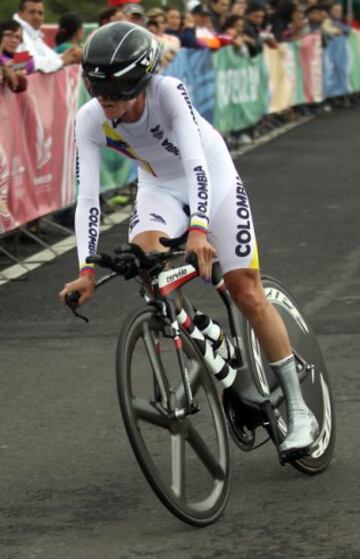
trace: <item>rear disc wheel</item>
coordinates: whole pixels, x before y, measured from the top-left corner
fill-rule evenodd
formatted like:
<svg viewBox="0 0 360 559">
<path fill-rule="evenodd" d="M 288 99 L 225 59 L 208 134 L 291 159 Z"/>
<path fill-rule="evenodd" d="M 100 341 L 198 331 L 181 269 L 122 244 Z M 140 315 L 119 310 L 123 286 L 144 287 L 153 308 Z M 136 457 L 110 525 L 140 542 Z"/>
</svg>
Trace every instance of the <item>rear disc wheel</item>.
<svg viewBox="0 0 360 559">
<path fill-rule="evenodd" d="M 302 472 L 311 475 L 317 474 L 325 470 L 331 461 L 333 454 L 335 442 L 335 413 L 330 381 L 324 360 L 319 345 L 308 321 L 294 299 L 289 293 L 277 280 L 264 276 L 262 280 L 266 295 L 268 299 L 278 311 L 286 326 L 294 353 L 299 356 L 298 364 L 300 370 L 300 363 L 303 359 L 309 367 L 304 379 L 300 384 L 305 402 L 314 414 L 319 424 L 319 434 L 311 449 L 310 454 L 300 459 L 291 461 L 291 465 Z M 244 337 L 255 382 L 261 394 L 268 396 L 272 390 L 278 386 L 276 378 L 268 364 L 257 339 L 249 323 L 244 320 Z M 275 410 L 280 438 L 284 438 L 287 432 L 285 402 Z"/>
</svg>

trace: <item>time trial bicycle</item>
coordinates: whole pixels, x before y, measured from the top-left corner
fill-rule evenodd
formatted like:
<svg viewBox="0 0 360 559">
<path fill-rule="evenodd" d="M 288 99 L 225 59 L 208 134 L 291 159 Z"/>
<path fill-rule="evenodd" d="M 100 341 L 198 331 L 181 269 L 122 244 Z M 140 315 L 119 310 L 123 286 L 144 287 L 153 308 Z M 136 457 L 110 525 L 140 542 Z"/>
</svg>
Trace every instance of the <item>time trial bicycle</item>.
<svg viewBox="0 0 360 559">
<path fill-rule="evenodd" d="M 269 366 L 252 329 L 236 307 L 225 287 L 219 262 L 213 264 L 212 282 L 227 310 L 228 326 L 224 331 L 234 352 L 225 359 L 215 350 L 211 342 L 196 325 L 194 307 L 186 296 L 178 296 L 180 288 L 197 277 L 196 262 L 183 264 L 185 235 L 177 240 L 161 239 L 169 251 L 144 253 L 136 244 L 125 244 L 114 248 L 114 256 L 102 254 L 87 257 L 87 263 L 94 263 L 111 271 L 97 281 L 97 287 L 120 275 L 128 279 L 147 276 L 152 288 L 150 296 L 141 283 L 140 293 L 147 303 L 142 308 L 132 311 L 124 321 L 118 340 L 116 355 L 116 373 L 119 402 L 127 434 L 136 458 L 150 485 L 165 506 L 182 521 L 200 527 L 213 523 L 223 513 L 229 497 L 231 478 L 229 432 L 240 450 L 250 452 L 270 440 L 274 443 L 281 465 L 286 462 L 278 448 L 287 431 L 284 396 Z M 263 276 L 262 280 L 267 297 L 275 306 L 285 322 L 292 345 L 304 399 L 316 417 L 320 428 L 316 441 L 308 453 L 296 453 L 286 458 L 292 466 L 304 474 L 315 475 L 326 469 L 332 458 L 335 441 L 335 415 L 329 376 L 317 341 L 308 321 L 290 293 L 275 279 Z M 241 401 L 233 399 L 226 390 L 221 393 L 235 373 L 241 380 Z M 78 293 L 67 295 L 67 303 L 77 315 Z M 169 269 L 170 262 L 181 257 L 182 263 Z"/>
</svg>

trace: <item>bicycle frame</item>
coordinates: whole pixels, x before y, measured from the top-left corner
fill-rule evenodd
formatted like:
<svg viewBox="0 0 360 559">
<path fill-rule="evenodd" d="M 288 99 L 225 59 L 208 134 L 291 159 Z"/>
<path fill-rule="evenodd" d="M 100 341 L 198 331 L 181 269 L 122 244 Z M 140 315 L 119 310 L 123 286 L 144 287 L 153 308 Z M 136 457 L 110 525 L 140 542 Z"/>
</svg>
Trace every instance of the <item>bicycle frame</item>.
<svg viewBox="0 0 360 559">
<path fill-rule="evenodd" d="M 222 276 L 219 263 L 215 262 L 213 267 L 212 282 L 217 292 L 226 306 L 230 327 L 231 334 L 234 344 L 237 364 L 236 369 L 228 363 L 219 355 L 214 352 L 209 342 L 194 324 L 190 316 L 177 300 L 177 291 L 184 285 L 197 277 L 198 273 L 192 265 L 185 265 L 158 273 L 157 269 L 149 273 L 154 296 L 152 303 L 158 306 L 164 316 L 168 318 L 170 328 L 167 332 L 169 336 L 173 337 L 183 381 L 186 400 L 186 411 L 177 409 L 177 415 L 184 413 L 194 413 L 197 409 L 194 400 L 184 359 L 181 335 L 181 328 L 185 329 L 200 351 L 209 370 L 221 383 L 227 389 L 233 382 L 239 368 L 243 370 L 248 368 L 243 358 L 242 341 L 238 312 L 225 286 Z"/>
<path fill-rule="evenodd" d="M 168 317 L 170 323 L 169 336 L 173 337 L 183 381 L 186 400 L 186 410 L 176 410 L 177 415 L 196 412 L 197 408 L 193 396 L 187 370 L 185 365 L 181 335 L 181 328 L 185 329 L 200 351 L 209 370 L 226 389 L 232 384 L 239 371 L 244 399 L 259 408 L 266 403 L 270 403 L 276 409 L 285 399 L 280 387 L 276 387 L 270 394 L 264 396 L 260 394 L 254 382 L 253 377 L 246 359 L 241 332 L 239 311 L 232 300 L 223 279 L 219 262 L 215 261 L 213 266 L 212 283 L 226 308 L 231 335 L 235 350 L 236 360 L 236 369 L 232 366 L 219 355 L 214 352 L 210 343 L 194 324 L 190 315 L 179 303 L 177 299 L 177 292 L 183 286 L 198 277 L 198 273 L 194 267 L 189 264 L 163 271 L 154 270 L 150 275 L 154 296 L 153 303 L 160 307 L 164 316 Z M 297 363 L 300 383 L 304 380 L 311 370 L 311 366 L 304 361 L 298 353 L 294 352 Z"/>
</svg>

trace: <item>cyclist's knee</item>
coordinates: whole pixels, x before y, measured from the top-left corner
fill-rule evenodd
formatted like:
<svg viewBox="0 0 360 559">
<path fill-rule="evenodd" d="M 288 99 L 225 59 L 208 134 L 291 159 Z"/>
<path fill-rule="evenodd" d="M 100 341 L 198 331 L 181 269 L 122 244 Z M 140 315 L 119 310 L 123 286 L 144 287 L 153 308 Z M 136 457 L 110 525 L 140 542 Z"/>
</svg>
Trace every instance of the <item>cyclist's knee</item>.
<svg viewBox="0 0 360 559">
<path fill-rule="evenodd" d="M 225 283 L 234 301 L 244 316 L 251 322 L 258 320 L 260 320 L 267 308 L 268 304 L 262 285 L 259 272 L 256 270 L 245 269 L 247 270 L 237 270 L 229 272 L 224 275 Z"/>
</svg>

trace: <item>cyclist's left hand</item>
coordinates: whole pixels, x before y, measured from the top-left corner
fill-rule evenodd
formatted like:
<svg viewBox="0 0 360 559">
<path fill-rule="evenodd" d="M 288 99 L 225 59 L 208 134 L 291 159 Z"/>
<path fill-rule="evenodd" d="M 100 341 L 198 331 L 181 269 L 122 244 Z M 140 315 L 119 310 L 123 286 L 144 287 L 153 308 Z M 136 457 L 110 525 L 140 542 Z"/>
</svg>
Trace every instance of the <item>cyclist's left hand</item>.
<svg viewBox="0 0 360 559">
<path fill-rule="evenodd" d="M 196 231 L 190 231 L 187 241 L 185 249 L 186 254 L 193 252 L 197 255 L 198 261 L 199 273 L 202 279 L 206 281 L 211 280 L 212 274 L 212 264 L 213 260 L 216 256 L 216 252 L 213 246 L 208 242 L 207 237 L 204 233 Z"/>
</svg>

